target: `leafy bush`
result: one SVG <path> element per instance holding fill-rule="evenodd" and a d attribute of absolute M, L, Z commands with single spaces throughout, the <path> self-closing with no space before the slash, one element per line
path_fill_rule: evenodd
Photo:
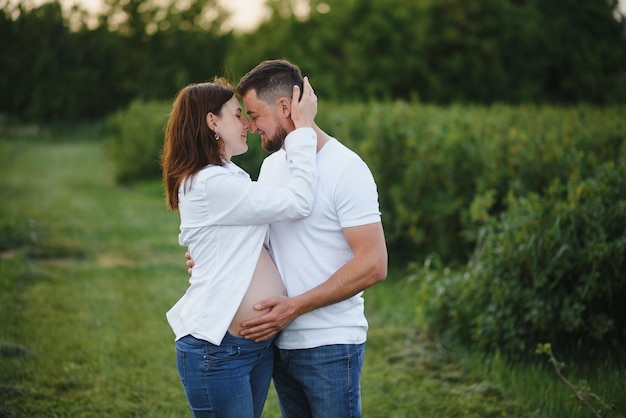
<path fill-rule="evenodd" d="M 165 125 L 172 105 L 161 102 L 145 102 L 137 100 L 131 103 L 128 108 L 117 112 L 108 118 L 107 123 L 109 138 L 107 142 L 107 148 L 116 165 L 115 179 L 122 184 L 143 180 L 160 178 L 161 174 L 159 161 L 163 143 Z"/>
<path fill-rule="evenodd" d="M 564 107 L 530 106 L 460 106 L 440 107 L 416 103 L 391 102 L 344 105 L 324 105 L 318 117 L 320 126 L 357 151 L 371 167 L 378 184 L 386 236 L 394 256 L 406 261 L 423 259 L 435 251 L 445 263 L 465 263 L 472 253 L 480 223 L 472 216 L 470 209 L 473 201 L 479 198 L 489 203 L 488 214 L 497 214 L 506 208 L 506 195 L 512 190 L 518 197 L 533 192 L 542 194 L 556 177 L 565 182 L 588 176 L 601 162 L 617 159 L 626 137 L 626 120 L 621 107 L 597 108 L 589 106 Z"/>
<path fill-rule="evenodd" d="M 506 197 L 509 191 L 520 197 L 532 193 L 542 194 L 556 178 L 566 182 L 586 177 L 605 161 L 613 161 L 626 151 L 626 120 L 621 106 L 598 108 L 584 105 L 568 108 L 537 106 L 460 106 L 442 107 L 397 101 L 392 102 L 340 104 L 323 103 L 317 117 L 318 125 L 359 153 L 370 166 L 377 181 L 387 243 L 394 263 L 422 259 L 436 252 L 444 263 L 460 265 L 467 262 L 474 248 L 481 222 L 475 211 L 494 216 L 506 209 Z M 117 165 L 117 180 L 124 183 L 160 177 L 158 158 L 163 142 L 163 131 L 170 105 L 164 102 L 136 102 L 108 119 L 112 137 L 108 148 Z M 249 134 L 249 151 L 233 160 L 256 178 L 262 159 L 268 154 L 261 148 L 258 134 Z"/>
<path fill-rule="evenodd" d="M 539 342 L 548 341 L 592 347 L 599 344 L 626 344 L 626 307 L 622 302 L 626 296 L 626 166 L 623 158 L 619 164 L 610 162 L 600 166 L 595 174 L 583 180 L 571 180 L 564 184 L 557 178 L 543 196 L 533 193 L 518 198 L 511 192 L 507 198 L 508 209 L 499 216 L 484 216 L 485 224 L 480 233 L 477 250 L 464 273 L 431 275 L 422 285 L 423 297 L 429 303 L 423 309 L 433 331 L 446 332 L 464 341 L 488 349 L 499 348 L 510 353 L 526 353 Z"/>

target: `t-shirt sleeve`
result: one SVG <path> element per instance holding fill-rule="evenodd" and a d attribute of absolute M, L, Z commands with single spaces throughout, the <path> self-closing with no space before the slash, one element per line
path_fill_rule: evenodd
<path fill-rule="evenodd" d="M 338 177 L 334 195 L 339 221 L 342 228 L 371 224 L 382 221 L 379 206 L 377 188 L 372 174 L 364 161 L 355 158 L 346 163 L 340 172 Z"/>

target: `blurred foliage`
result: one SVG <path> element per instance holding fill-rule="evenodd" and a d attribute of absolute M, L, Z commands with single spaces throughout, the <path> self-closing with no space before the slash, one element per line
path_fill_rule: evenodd
<path fill-rule="evenodd" d="M 614 19 L 615 1 L 593 0 L 580 1 L 558 0 L 547 2 L 540 0 L 517 1 L 487 0 L 310 0 L 310 16 L 305 18 L 296 12 L 299 1 L 274 0 L 269 2 L 273 16 L 255 32 L 238 38 L 235 51 L 245 49 L 247 54 L 229 54 L 229 65 L 239 77 L 263 59 L 284 57 L 298 63 L 311 78 L 320 96 L 335 100 L 390 99 L 406 99 L 417 98 L 430 103 L 472 102 L 477 103 L 508 102 L 539 102 L 572 103 L 583 101 L 595 103 L 623 102 L 626 94 L 626 38 L 622 18 Z"/>
<path fill-rule="evenodd" d="M 107 118 L 106 127 L 108 138 L 106 144 L 106 148 L 109 155 L 115 163 L 115 180 L 121 184 L 135 183 L 142 180 L 157 179 L 161 176 L 160 165 L 160 157 L 163 146 L 165 124 L 169 115 L 170 107 L 158 102 L 144 102 L 140 100 L 135 100 L 125 109 L 119 111 Z"/>
<path fill-rule="evenodd" d="M 208 79 L 221 72 L 233 35 L 217 33 L 217 29 L 198 18 L 211 10 L 215 11 L 217 27 L 226 15 L 216 5 L 216 0 L 193 0 L 181 9 L 178 2 L 172 1 L 158 7 L 140 0 L 106 0 L 108 10 L 100 18 L 99 26 L 92 29 L 87 26 L 88 18 L 84 11 L 75 6 L 67 17 L 63 15 L 60 3 L 56 1 L 29 8 L 20 3 L 16 5 L 4 4 L 0 18 L 0 61 L 3 67 L 0 83 L 0 112 L 29 121 L 47 122 L 51 121 L 94 120 L 113 113 L 137 99 L 168 99 L 174 97 L 177 90 L 190 82 Z"/>
<path fill-rule="evenodd" d="M 517 355 L 527 354 L 538 342 L 548 340 L 556 342 L 564 351 L 574 347 L 584 348 L 587 353 L 600 348 L 617 353 L 626 341 L 626 308 L 621 302 L 626 296 L 626 197 L 626 160 L 623 154 L 621 160 L 600 164 L 592 174 L 579 179 L 573 178 L 565 182 L 555 179 L 545 194 L 531 193 L 523 197 L 510 193 L 507 198 L 507 210 L 497 216 L 489 216 L 481 232 L 476 250 L 465 271 L 452 271 L 445 269 L 435 256 L 424 265 L 429 274 L 424 274 L 421 267 L 414 267 L 422 279 L 420 300 L 427 301 L 418 309 L 428 323 L 431 332 L 451 336 L 467 344 L 489 350 L 498 350 Z"/>
<path fill-rule="evenodd" d="M 474 105 L 458 105 L 445 107 L 403 102 L 343 105 L 321 105 L 317 118 L 320 125 L 359 153 L 371 168 L 377 181 L 386 236 L 393 248 L 392 256 L 400 260 L 422 259 L 432 253 L 437 253 L 446 263 L 467 261 L 475 245 L 481 218 L 474 214 L 482 204 L 487 215 L 496 215 L 506 208 L 506 196 L 510 191 L 521 197 L 532 192 L 542 194 L 556 178 L 564 182 L 589 176 L 603 161 L 614 161 L 626 152 L 626 120 L 623 106 L 598 108 L 587 105 L 570 107 L 511 105 L 478 106 Z"/>
<path fill-rule="evenodd" d="M 393 263 L 424 259 L 434 252 L 448 265 L 466 263 L 472 254 L 482 228 L 491 217 L 500 214 L 510 206 L 509 195 L 523 197 L 533 193 L 541 195 L 547 192 L 556 179 L 564 184 L 590 177 L 602 163 L 622 161 L 626 152 L 626 122 L 624 106 L 599 107 L 580 105 L 571 107 L 510 105 L 479 106 L 475 105 L 458 105 L 446 107 L 396 101 L 389 102 L 354 104 L 320 103 L 317 119 L 320 126 L 361 155 L 370 167 L 377 182 L 386 238 Z M 134 102 L 130 107 L 109 118 L 110 150 L 116 166 L 118 180 L 128 182 L 159 177 L 158 155 L 163 144 L 163 129 L 171 107 L 170 102 Z M 256 178 L 266 152 L 262 150 L 257 134 L 248 134 L 249 151 L 234 161 Z"/>
<path fill-rule="evenodd" d="M 188 2 L 135 0 L 106 0 L 94 26 L 86 12 L 76 6 L 64 14 L 58 0 L 37 6 L 4 1 L 0 15 L 0 60 L 3 64 L 3 76 L 0 80 L 0 112 L 35 121 L 97 119 L 115 112 L 135 99 L 171 99 L 183 85 L 225 75 L 234 81 L 263 59 L 287 58 L 298 64 L 311 78 L 320 97 L 338 101 L 407 99 L 439 104 L 459 103 L 624 103 L 626 94 L 626 38 L 624 17 L 617 13 L 617 0 L 552 0 L 503 0 L 267 0 L 272 15 L 253 32 L 240 34 L 224 29 L 230 15 L 214 0 L 192 0 Z"/>

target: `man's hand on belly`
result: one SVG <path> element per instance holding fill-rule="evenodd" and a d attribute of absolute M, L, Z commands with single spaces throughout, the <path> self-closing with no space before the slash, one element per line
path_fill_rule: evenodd
<path fill-rule="evenodd" d="M 240 336 L 244 338 L 253 340 L 257 342 L 263 341 L 271 338 L 292 322 L 299 314 L 296 307 L 291 298 L 284 296 L 279 296 L 266 299 L 254 306 L 255 310 L 262 311 L 269 308 L 269 312 L 254 319 L 243 321 Z"/>

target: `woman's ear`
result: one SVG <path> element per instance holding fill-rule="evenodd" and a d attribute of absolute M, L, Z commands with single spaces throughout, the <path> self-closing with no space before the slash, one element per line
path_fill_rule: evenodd
<path fill-rule="evenodd" d="M 214 132 L 217 127 L 216 122 L 217 121 L 217 117 L 212 112 L 208 112 L 206 116 L 206 122 L 208 127 Z"/>

